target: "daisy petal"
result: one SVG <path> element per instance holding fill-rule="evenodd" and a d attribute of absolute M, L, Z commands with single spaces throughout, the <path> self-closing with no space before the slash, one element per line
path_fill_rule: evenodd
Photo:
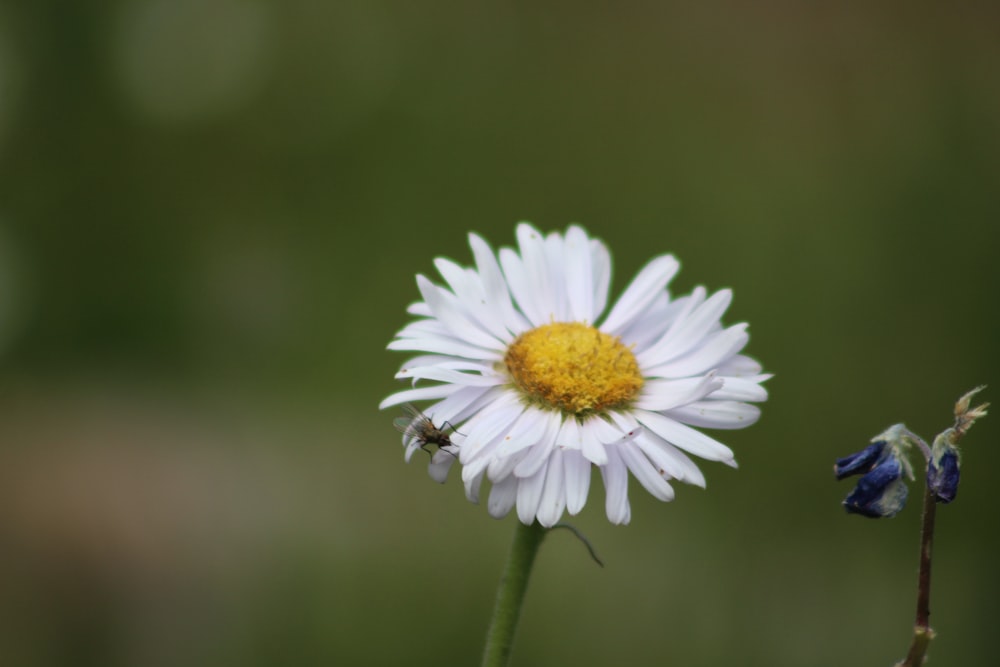
<path fill-rule="evenodd" d="M 687 378 L 678 380 L 647 380 L 643 387 L 642 395 L 636 403 L 636 407 L 647 410 L 661 411 L 670 409 L 703 399 L 723 386 L 723 380 L 716 377 L 714 371 L 702 377 Z"/>
<path fill-rule="evenodd" d="M 521 222 L 517 226 L 515 232 L 518 243 L 523 268 L 528 281 L 535 296 L 535 301 L 546 306 L 544 314 L 547 321 L 554 313 L 554 306 L 556 302 L 553 286 L 551 282 L 551 272 L 545 246 L 545 240 L 542 234 L 530 224 Z"/>
<path fill-rule="evenodd" d="M 589 244 L 589 239 L 583 229 L 577 226 L 571 226 L 566 232 L 565 249 L 566 286 L 569 304 L 569 316 L 573 321 L 593 323 L 594 319 L 594 282 L 591 250 Z"/>
<path fill-rule="evenodd" d="M 512 333 L 517 333 L 527 328 L 527 322 L 514 309 L 509 290 L 498 262 L 492 250 L 484 240 L 475 234 L 469 234 L 469 240 L 483 287 L 487 304 L 498 312 L 508 331 Z"/>
<path fill-rule="evenodd" d="M 462 461 L 463 466 L 461 475 L 464 482 L 468 483 L 470 481 L 485 474 L 489 466 L 492 461 L 491 452 L 496 449 L 498 439 L 494 439 L 483 446 L 480 450 L 483 455 L 468 461 Z M 461 445 L 458 450 L 461 452 Z"/>
<path fill-rule="evenodd" d="M 408 324 L 396 334 L 396 338 L 407 338 L 411 339 L 432 338 L 453 339 L 448 329 L 440 322 L 433 318 L 431 319 L 422 319 L 416 320 Z"/>
<path fill-rule="evenodd" d="M 610 255 L 606 245 L 595 239 L 590 239 L 590 248 L 592 269 L 594 278 L 593 283 L 594 297 L 593 314 L 590 322 L 596 322 L 603 313 L 607 305 L 609 291 L 612 272 Z"/>
<path fill-rule="evenodd" d="M 505 517 L 513 507 L 517 498 L 518 481 L 515 477 L 511 476 L 503 480 L 492 485 L 490 492 L 487 506 L 489 514 L 493 517 L 499 519 Z"/>
<path fill-rule="evenodd" d="M 557 434 L 552 434 L 547 432 L 544 438 L 535 444 L 521 462 L 515 467 L 514 472 L 515 475 L 523 478 L 533 476 L 539 469 L 543 467 L 548 460 L 549 456 L 555 445 Z"/>
<path fill-rule="evenodd" d="M 440 399 L 448 396 L 463 388 L 458 385 L 445 384 L 406 390 L 395 393 L 383 400 L 379 405 L 380 410 L 405 403 L 423 400 Z"/>
<path fill-rule="evenodd" d="M 430 477 L 435 481 L 443 484 L 446 480 L 449 472 L 453 464 L 458 460 L 457 455 L 458 449 L 454 446 L 450 447 L 444 447 L 435 452 L 428 466 L 428 472 Z"/>
<path fill-rule="evenodd" d="M 670 319 L 670 311 L 676 309 L 677 302 L 670 302 L 669 293 L 665 290 L 657 295 L 653 302 L 641 316 L 637 318 L 625 329 L 620 333 L 621 339 L 631 347 L 637 358 L 641 362 L 644 352 L 658 339 L 662 336 L 666 326 Z"/>
<path fill-rule="evenodd" d="M 757 375 L 761 373 L 762 367 L 757 361 L 744 355 L 736 355 L 719 367 L 719 374 L 725 376 L 736 376 L 736 377 Z"/>
<path fill-rule="evenodd" d="M 389 344 L 386 349 L 404 351 L 415 351 L 444 354 L 471 359 L 498 361 L 502 361 L 502 356 L 499 352 L 467 344 L 455 339 L 450 339 L 438 337 L 424 337 L 422 338 L 398 338 Z"/>
<path fill-rule="evenodd" d="M 559 521 L 566 507 L 565 481 L 564 474 L 563 451 L 557 448 L 552 454 L 548 467 L 544 486 L 537 513 L 537 519 L 543 527 L 549 528 Z"/>
<path fill-rule="evenodd" d="M 636 410 L 636 416 L 642 424 L 658 436 L 684 450 L 707 460 L 718 461 L 729 463 L 734 462 L 733 452 L 723 444 L 700 432 L 662 415 L 657 413 L 643 410 Z"/>
<path fill-rule="evenodd" d="M 623 442 L 633 438 L 642 431 L 642 426 L 631 412 L 627 413 L 620 411 L 613 411 L 608 414 L 623 434 L 617 442 Z"/>
<path fill-rule="evenodd" d="M 559 423 L 558 415 L 528 407 L 524 412 L 505 437 L 503 444 L 498 452 L 498 456 L 510 456 L 535 445 L 543 438 L 548 430 L 554 435 L 557 431 Z"/>
<path fill-rule="evenodd" d="M 702 344 L 683 356 L 661 365 L 651 368 L 646 372 L 650 376 L 675 377 L 684 377 L 700 374 L 717 367 L 744 347 L 750 338 L 746 331 L 747 324 L 739 324 L 707 337 Z"/>
<path fill-rule="evenodd" d="M 406 372 L 410 369 L 428 366 L 440 366 L 457 370 L 473 370 L 481 372 L 488 372 L 491 368 L 476 361 L 457 359 L 453 357 L 442 355 L 421 355 L 407 360 L 400 369 L 400 373 Z"/>
<path fill-rule="evenodd" d="M 568 449 L 577 450 L 582 450 L 582 445 L 580 427 L 578 423 L 575 419 L 565 419 L 559 432 L 555 443 L 557 447 L 564 450 Z"/>
<path fill-rule="evenodd" d="M 444 382 L 467 386 L 492 386 L 506 383 L 507 379 L 494 375 L 479 375 L 448 369 L 439 365 L 408 369 L 399 373 L 395 377 L 399 379 L 411 378 L 415 380 L 421 379 Z"/>
<path fill-rule="evenodd" d="M 729 377 L 724 378 L 724 385 L 712 395 L 712 399 L 757 402 L 767 401 L 768 396 L 767 390 L 759 384 L 772 376 L 765 374 L 745 378 Z"/>
<path fill-rule="evenodd" d="M 501 437 L 518 418 L 524 408 L 508 394 L 496 400 L 489 411 L 484 410 L 464 424 L 462 428 L 466 436 L 461 445 L 461 461 L 467 466 L 481 451 L 485 447 Z"/>
<path fill-rule="evenodd" d="M 673 500 L 674 492 L 672 488 L 633 442 L 625 442 L 619 448 L 622 458 L 628 468 L 640 483 L 656 498 L 664 502 Z"/>
<path fill-rule="evenodd" d="M 671 254 L 654 259 L 642 269 L 625 291 L 600 327 L 602 331 L 614 334 L 624 329 L 637 317 L 642 314 L 665 288 L 667 284 L 679 269 L 679 263 Z"/>
<path fill-rule="evenodd" d="M 697 297 L 705 295 L 704 288 L 698 287 L 691 296 L 690 312 L 679 316 L 662 338 L 644 353 L 643 364 L 650 367 L 657 366 L 677 358 L 686 353 L 699 344 L 712 328 L 718 326 L 719 319 L 731 303 L 732 294 L 730 290 L 721 290 L 702 303 Z"/>
<path fill-rule="evenodd" d="M 609 521 L 618 525 L 627 524 L 630 517 L 630 509 L 627 495 L 628 477 L 626 467 L 616 447 L 608 450 L 608 463 L 600 468 L 606 491 L 606 511 Z"/>
<path fill-rule="evenodd" d="M 474 319 L 476 323 L 494 337 L 503 342 L 510 342 L 513 338 L 505 326 L 501 315 L 498 310 L 491 308 L 487 302 L 485 290 L 477 272 L 465 269 L 453 262 L 444 258 L 436 258 L 433 263 L 461 304 L 468 312 L 470 319 Z"/>
<path fill-rule="evenodd" d="M 406 446 L 404 457 L 406 463 L 410 462 L 415 452 L 420 449 L 420 440 L 410 439 Z M 404 434 L 404 440 L 406 437 Z"/>
<path fill-rule="evenodd" d="M 548 321 L 547 309 L 539 302 L 521 258 L 516 252 L 508 248 L 501 248 L 499 252 L 499 258 L 506 281 L 517 306 L 532 326 L 540 326 Z"/>
<path fill-rule="evenodd" d="M 481 486 L 484 475 L 482 474 L 467 480 L 463 479 L 467 499 L 474 504 L 478 504 Z"/>
<path fill-rule="evenodd" d="M 735 401 L 707 400 L 694 402 L 684 406 L 667 411 L 666 416 L 688 425 L 697 427 L 721 429 L 739 429 L 752 425 L 760 418 L 760 408 L 754 405 Z"/>
<path fill-rule="evenodd" d="M 584 433 L 592 436 L 599 442 L 605 444 L 610 444 L 620 441 L 624 435 L 623 430 L 616 424 L 610 422 L 603 418 L 596 417 L 585 422 Z"/>
<path fill-rule="evenodd" d="M 681 451 L 669 443 L 647 431 L 635 439 L 636 446 L 640 448 L 654 466 L 656 466 L 659 473 L 689 484 L 705 488 L 706 482 L 703 474 L 694 462 Z"/>
<path fill-rule="evenodd" d="M 502 342 L 486 331 L 483 327 L 456 296 L 445 290 L 436 286 L 422 275 L 417 275 L 418 288 L 437 320 L 455 336 L 461 340 L 491 350 L 500 351 L 504 350 Z"/>
<path fill-rule="evenodd" d="M 598 429 L 588 427 L 581 430 L 580 434 L 581 452 L 584 458 L 596 465 L 601 466 L 605 465 L 608 461 L 608 455 L 605 446 L 598 438 Z M 588 423 L 596 423 L 606 424 L 603 420 L 595 419 Z M 609 424 L 608 428 L 614 429 Z"/>
<path fill-rule="evenodd" d="M 545 466 L 531 477 L 518 480 L 517 495 L 516 503 L 518 516 L 521 522 L 530 526 L 535 520 L 543 489 L 546 473 Z"/>
<path fill-rule="evenodd" d="M 564 451 L 566 498 L 567 511 L 572 515 L 576 515 L 584 506 L 588 495 L 591 478 L 591 463 L 583 456 L 582 452 L 571 450 Z"/>
<path fill-rule="evenodd" d="M 545 261 L 548 271 L 551 292 L 549 298 L 552 317 L 555 321 L 566 321 L 571 319 L 566 284 L 564 252 L 564 243 L 561 235 L 553 232 L 544 239 Z"/>
<path fill-rule="evenodd" d="M 498 399 L 503 393 L 502 389 L 495 387 L 462 387 L 459 391 L 422 411 L 437 425 L 452 424 L 460 423 L 470 415 L 477 413 L 480 409 Z"/>
<path fill-rule="evenodd" d="M 407 307 L 406 312 L 414 316 L 428 318 L 433 317 L 433 314 L 425 302 L 416 302 L 411 304 Z"/>
<path fill-rule="evenodd" d="M 719 320 L 728 308 L 732 300 L 732 291 L 728 289 L 723 289 L 709 297 L 706 301 L 693 311 L 690 316 L 683 321 L 679 321 L 676 327 L 672 327 L 669 339 L 674 349 L 679 353 L 687 352 L 701 341 L 713 328 L 718 326 Z"/>
<path fill-rule="evenodd" d="M 529 450 L 523 449 L 515 454 L 500 456 L 499 454 L 490 460 L 486 470 L 487 478 L 494 483 L 505 479 L 512 476 L 514 470 L 524 459 L 527 455 Z"/>

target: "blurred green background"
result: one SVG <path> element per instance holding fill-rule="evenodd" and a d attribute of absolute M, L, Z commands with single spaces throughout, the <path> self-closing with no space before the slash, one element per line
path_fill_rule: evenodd
<path fill-rule="evenodd" d="M 266 2 L 251 0 L 151 0 L 89 3 L 37 0 L 0 4 L 0 665 L 476 665 L 515 517 L 498 522 L 464 500 L 460 483 L 432 484 L 421 462 L 406 467 L 390 415 L 375 410 L 405 356 L 383 350 L 417 296 L 414 273 L 433 274 L 434 255 L 471 263 L 465 233 L 475 229 L 496 247 L 513 244 L 514 223 L 527 218 L 547 232 L 577 221 L 608 243 L 615 260 L 615 295 L 652 255 L 673 251 L 683 263 L 673 290 L 735 288 L 727 323 L 751 321 L 749 352 L 776 374 L 758 426 L 720 435 L 737 453 L 740 471 L 705 463 L 709 489 L 679 488 L 677 501 L 662 506 L 632 482 L 633 524 L 608 525 L 599 481 L 577 523 L 608 564 L 599 570 L 570 535 L 557 531 L 542 549 L 522 619 L 514 665 L 619 664 L 810 666 L 889 665 L 906 652 L 913 611 L 919 524 L 918 490 L 900 517 L 878 522 L 845 515 L 839 503 L 851 487 L 833 480 L 831 464 L 898 420 L 928 437 L 949 425 L 953 400 L 981 382 L 1000 392 L 997 253 L 1000 248 L 1000 13 L 996 5 L 749 3 Z M 939 512 L 933 595 L 934 665 L 984 665 L 995 652 L 998 424 L 994 415 L 967 437 L 960 498 Z"/>

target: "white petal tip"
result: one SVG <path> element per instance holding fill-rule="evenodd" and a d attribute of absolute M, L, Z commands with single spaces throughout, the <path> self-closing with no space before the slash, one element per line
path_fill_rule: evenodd
<path fill-rule="evenodd" d="M 432 479 L 440 483 L 444 483 L 452 467 L 457 461 L 457 455 L 458 451 L 457 447 L 452 446 L 439 448 L 432 456 L 428 466 L 428 472 Z"/>

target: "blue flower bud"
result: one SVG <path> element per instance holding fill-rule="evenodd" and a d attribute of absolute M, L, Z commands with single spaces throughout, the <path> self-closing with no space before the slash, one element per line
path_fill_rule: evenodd
<path fill-rule="evenodd" d="M 841 480 L 851 475 L 866 473 L 874 467 L 882 455 L 887 443 L 883 440 L 878 440 L 859 452 L 850 455 L 837 460 L 834 469 L 837 480 Z"/>
<path fill-rule="evenodd" d="M 955 499 L 960 479 L 960 458 L 957 448 L 952 441 L 951 432 L 952 428 L 936 437 L 931 450 L 931 455 L 927 471 L 927 483 L 929 488 L 934 494 L 937 501 L 946 504 L 951 502 Z"/>
<path fill-rule="evenodd" d="M 859 514 L 871 518 L 885 518 L 892 517 L 904 507 L 909 492 L 902 479 L 904 468 L 894 450 L 889 449 L 886 457 L 860 479 L 856 487 L 847 497 L 843 503 L 847 512 Z"/>
<path fill-rule="evenodd" d="M 908 492 L 903 476 L 913 478 L 912 471 L 904 454 L 910 444 L 905 427 L 901 424 L 895 424 L 871 440 L 871 444 L 859 452 L 837 460 L 834 469 L 837 480 L 854 475 L 862 475 L 855 488 L 843 502 L 846 511 L 873 518 L 890 517 L 899 512 L 905 504 Z"/>

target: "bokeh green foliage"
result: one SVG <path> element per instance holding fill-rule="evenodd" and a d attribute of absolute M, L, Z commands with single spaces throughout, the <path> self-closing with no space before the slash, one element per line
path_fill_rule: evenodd
<path fill-rule="evenodd" d="M 496 246 L 512 244 L 514 222 L 527 218 L 546 231 L 578 221 L 613 250 L 616 294 L 650 256 L 673 251 L 683 263 L 672 289 L 733 287 L 736 297 L 725 322 L 750 321 L 750 352 L 776 375 L 759 425 L 722 436 L 738 455 L 740 471 L 706 463 L 708 491 L 681 487 L 676 502 L 662 506 L 633 485 L 633 525 L 608 526 L 599 481 L 577 522 L 608 565 L 599 571 L 568 533 L 552 534 L 541 551 L 514 655 L 514 664 L 889 665 L 906 651 L 914 598 L 919 502 L 891 521 L 845 516 L 831 463 L 898 420 L 927 437 L 948 426 L 952 401 L 980 382 L 999 387 L 996 251 L 1000 242 L 1000 89 L 996 8 L 819 6 L 787 2 L 691 4 L 392 2 L 330 3 L 205 0 L 84 3 L 37 0 L 0 5 L 0 530 L 0 664 L 25 665 L 432 665 L 476 663 L 512 526 L 465 502 L 456 479 L 439 488 L 417 464 L 405 467 L 390 417 L 375 410 L 404 356 L 383 351 L 417 294 L 413 273 L 432 274 L 435 255 L 470 263 L 465 233 L 475 229 Z M 943 664 L 985 664 L 992 641 L 997 572 L 996 426 L 987 418 L 967 436 L 959 501 L 939 512 L 932 619 L 940 634 L 930 653 Z"/>

